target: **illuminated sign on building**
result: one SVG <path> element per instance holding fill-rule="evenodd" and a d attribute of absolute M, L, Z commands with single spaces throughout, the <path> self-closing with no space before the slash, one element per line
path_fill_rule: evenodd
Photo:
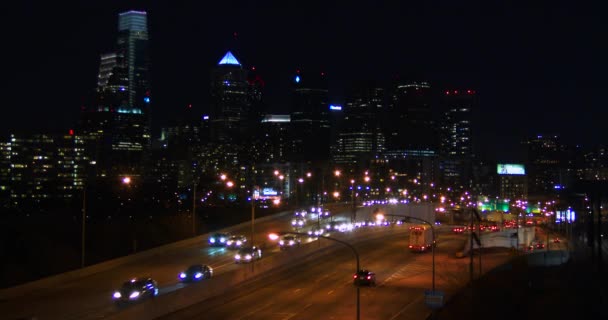
<path fill-rule="evenodd" d="M 274 196 L 278 195 L 278 192 L 275 190 L 271 188 L 263 188 L 262 193 L 262 195 L 267 196 Z"/>
<path fill-rule="evenodd" d="M 497 164 L 497 174 L 502 175 L 525 175 L 525 172 L 524 165 L 518 164 Z"/>

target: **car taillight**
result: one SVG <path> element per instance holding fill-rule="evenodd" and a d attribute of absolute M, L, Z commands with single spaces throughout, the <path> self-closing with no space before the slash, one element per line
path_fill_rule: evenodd
<path fill-rule="evenodd" d="M 353 277 L 355 280 L 357 277 L 356 273 Z"/>
<path fill-rule="evenodd" d="M 371 276 L 367 276 L 368 281 L 370 278 L 371 280 Z"/>

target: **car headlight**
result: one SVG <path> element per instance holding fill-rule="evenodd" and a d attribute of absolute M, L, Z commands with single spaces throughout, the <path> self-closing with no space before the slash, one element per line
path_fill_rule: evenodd
<path fill-rule="evenodd" d="M 248 253 L 245 257 L 246 260 L 251 260 L 252 258 L 253 257 L 249 254 Z"/>
<path fill-rule="evenodd" d="M 224 238 L 220 238 L 220 242 L 224 243 L 225 241 L 226 243 L 226 239 Z"/>
<path fill-rule="evenodd" d="M 289 242 L 289 245 L 293 245 L 294 243 L 293 239 L 292 241 L 291 239 Z"/>
<path fill-rule="evenodd" d="M 213 238 L 210 238 L 209 241 L 210 243 L 214 243 L 217 241 Z"/>
<path fill-rule="evenodd" d="M 116 299 L 122 298 L 120 297 L 122 296 L 120 292 L 116 291 L 115 293 L 114 291 L 113 297 Z"/>
<path fill-rule="evenodd" d="M 280 240 L 279 243 L 279 245 L 284 245 L 284 241 L 282 240 Z"/>
<path fill-rule="evenodd" d="M 240 254 L 236 254 L 235 257 L 236 260 L 240 260 L 241 258 Z"/>
<path fill-rule="evenodd" d="M 181 273 L 180 273 L 179 277 L 182 279 L 186 278 L 186 274 L 183 272 Z"/>
<path fill-rule="evenodd" d="M 239 240 L 240 241 L 235 242 L 237 243 L 235 244 L 240 246 L 242 243 L 243 242 Z"/>
<path fill-rule="evenodd" d="M 131 299 L 135 299 L 135 298 L 139 297 L 140 293 L 139 291 L 135 291 L 131 293 L 130 296 Z"/>
<path fill-rule="evenodd" d="M 195 278 L 198 279 L 202 277 L 202 273 L 198 272 L 195 274 Z"/>

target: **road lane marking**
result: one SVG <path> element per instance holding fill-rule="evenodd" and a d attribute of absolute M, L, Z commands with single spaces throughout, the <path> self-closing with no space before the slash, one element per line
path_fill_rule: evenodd
<path fill-rule="evenodd" d="M 301 289 L 302 288 L 297 288 L 299 289 L 294 290 L 294 293 L 296 293 L 300 291 Z"/>
<path fill-rule="evenodd" d="M 327 293 L 328 295 L 333 293 L 334 291 L 335 290 L 331 290 Z"/>

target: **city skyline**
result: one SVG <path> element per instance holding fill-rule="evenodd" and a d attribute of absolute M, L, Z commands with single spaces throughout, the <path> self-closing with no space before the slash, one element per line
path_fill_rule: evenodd
<path fill-rule="evenodd" d="M 525 138 L 537 134 L 559 134 L 566 142 L 591 145 L 605 141 L 605 133 L 596 131 L 602 114 L 598 110 L 599 94 L 592 90 L 602 80 L 593 78 L 590 69 L 595 61 L 582 53 L 591 46 L 586 40 L 599 30 L 591 28 L 585 33 L 577 33 L 596 22 L 592 14 L 571 4 L 555 3 L 548 7 L 530 5 L 522 8 L 497 5 L 478 7 L 473 4 L 443 6 L 432 8 L 421 5 L 406 6 L 381 4 L 341 6 L 333 3 L 324 6 L 309 4 L 300 8 L 266 3 L 258 4 L 184 5 L 180 7 L 133 1 L 117 3 L 90 3 L 73 6 L 45 8 L 43 4 L 15 4 L 13 19 L 31 21 L 23 29 L 8 37 L 24 51 L 19 55 L 5 51 L 8 60 L 20 62 L 8 67 L 8 103 L 24 107 L 8 110 L 9 115 L 2 123 L 3 133 L 20 130 L 66 130 L 75 126 L 84 97 L 95 89 L 100 54 L 109 50 L 116 35 L 117 13 L 131 9 L 147 11 L 150 17 L 152 64 L 151 69 L 155 128 L 161 126 L 160 119 L 170 118 L 178 108 L 191 104 L 201 115 L 209 110 L 209 72 L 227 50 L 232 50 L 244 66 L 257 68 L 267 84 L 264 98 L 270 110 L 288 110 L 290 78 L 297 67 L 312 72 L 328 72 L 330 100 L 343 103 L 352 80 L 374 80 L 387 83 L 396 76 L 406 80 L 425 80 L 438 90 L 445 86 L 474 88 L 478 92 L 484 142 L 490 148 L 502 147 L 496 153 L 503 158 Z M 35 30 L 42 34 L 38 44 L 26 42 L 20 37 Z M 37 88 L 39 94 L 23 98 L 31 88 Z M 64 20 L 71 15 L 76 29 Z M 280 32 L 271 26 L 286 26 Z M 27 117 L 33 111 L 41 117 Z M 221 12 L 215 16 L 205 12 Z M 230 17 L 231 24 L 222 23 Z"/>

